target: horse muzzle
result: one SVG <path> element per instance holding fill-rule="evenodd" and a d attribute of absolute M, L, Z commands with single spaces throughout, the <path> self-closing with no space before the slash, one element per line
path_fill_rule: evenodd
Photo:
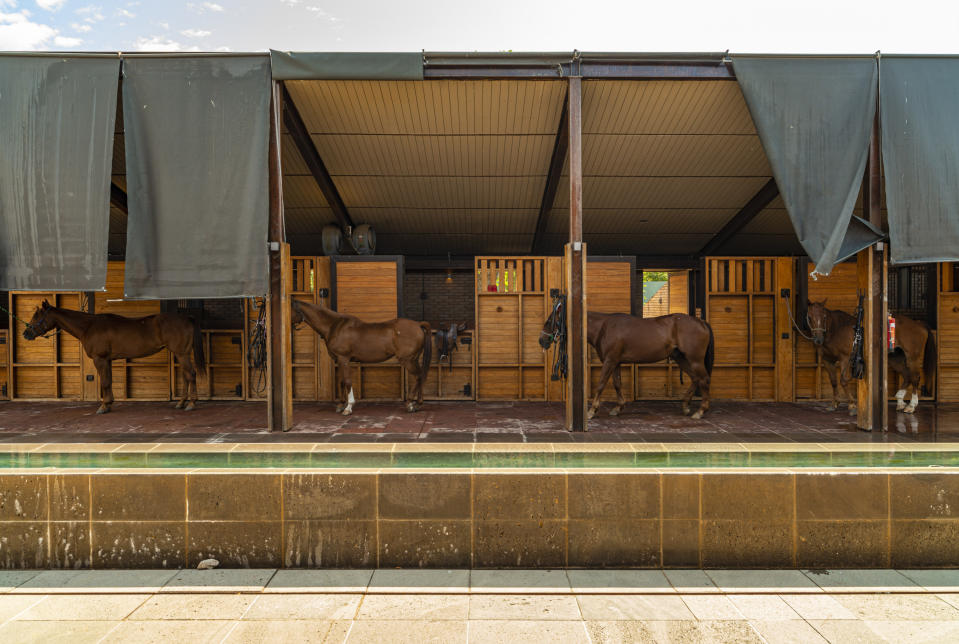
<path fill-rule="evenodd" d="M 822 346 L 824 343 L 824 337 L 815 335 L 814 334 L 813 339 L 814 344 L 818 346 Z"/>
<path fill-rule="evenodd" d="M 23 337 L 27 340 L 34 340 L 37 336 L 33 329 L 28 327 L 23 333 Z"/>

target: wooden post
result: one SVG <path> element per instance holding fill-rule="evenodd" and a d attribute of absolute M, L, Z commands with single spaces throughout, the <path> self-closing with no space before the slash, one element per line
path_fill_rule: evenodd
<path fill-rule="evenodd" d="M 887 300 L 887 261 L 885 249 L 882 244 L 877 244 L 857 254 L 857 276 L 858 288 L 865 291 L 864 308 L 864 346 L 865 376 L 858 384 L 858 408 L 857 425 L 860 429 L 886 431 L 888 424 L 887 358 L 886 339 Z M 881 212 L 880 208 L 881 190 L 880 179 L 879 114 L 876 110 L 863 184 L 863 213 L 865 218 L 876 227 L 881 227 Z"/>
<path fill-rule="evenodd" d="M 270 431 L 288 431 L 292 426 L 292 406 L 291 317 L 288 276 L 291 272 L 289 246 L 285 242 L 284 211 L 283 205 L 280 125 L 282 108 L 280 84 L 274 80 L 272 89 L 269 145 L 269 235 L 270 249 L 269 258 L 270 286 L 267 329 L 268 426 Z"/>
<path fill-rule="evenodd" d="M 586 431 L 587 427 L 588 349 L 586 338 L 586 252 L 582 231 L 582 105 L 581 76 L 569 77 L 568 106 L 569 132 L 570 221 L 569 242 L 566 249 L 567 267 L 568 358 L 569 362 L 569 374 L 567 383 L 566 428 L 572 431 Z"/>
<path fill-rule="evenodd" d="M 777 383 L 776 400 L 780 402 L 795 402 L 794 374 L 795 368 L 794 334 L 787 306 L 795 296 L 792 286 L 795 281 L 794 271 L 795 265 L 793 258 L 785 257 L 780 257 L 775 259 L 776 281 L 776 286 L 779 290 L 776 294 L 776 377 Z M 784 289 L 789 289 L 788 298 L 782 297 Z M 791 309 L 795 310 L 796 306 L 791 304 Z"/>

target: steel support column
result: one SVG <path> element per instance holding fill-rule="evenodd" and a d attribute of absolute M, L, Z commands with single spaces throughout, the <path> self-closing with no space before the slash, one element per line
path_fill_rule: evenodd
<path fill-rule="evenodd" d="M 291 338 L 291 311 L 286 277 L 290 269 L 290 258 L 289 247 L 286 243 L 283 205 L 280 125 L 282 108 L 281 83 L 274 81 L 272 87 L 268 160 L 269 168 L 269 222 L 268 237 L 270 245 L 269 259 L 270 289 L 268 300 L 267 368 L 268 372 L 268 426 L 270 431 L 288 431 L 292 426 L 292 391 Z"/>
<path fill-rule="evenodd" d="M 582 79 L 578 76 L 569 77 L 568 99 L 569 167 L 570 200 L 569 243 L 566 250 L 567 274 L 568 349 L 569 373 L 567 383 L 566 426 L 571 431 L 587 431 L 588 351 L 586 336 L 586 249 L 583 243 L 582 188 Z"/>
<path fill-rule="evenodd" d="M 888 307 L 886 290 L 887 282 L 887 256 L 884 244 L 877 244 L 857 254 L 857 274 L 858 288 L 865 291 L 864 308 L 864 344 L 865 376 L 858 384 L 858 408 L 857 427 L 870 431 L 885 431 L 888 426 L 886 323 Z M 879 116 L 877 108 L 873 126 L 863 184 L 863 217 L 878 228 L 881 228 L 881 194 Z"/>

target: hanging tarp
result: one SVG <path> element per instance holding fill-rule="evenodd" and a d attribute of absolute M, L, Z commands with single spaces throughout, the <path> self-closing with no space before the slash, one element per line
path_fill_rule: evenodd
<path fill-rule="evenodd" d="M 733 67 L 800 243 L 815 264 L 817 273 L 828 274 L 837 260 L 862 181 L 875 111 L 877 71 L 874 57 L 793 57 L 733 56 Z"/>
<path fill-rule="evenodd" d="M 194 299 L 264 295 L 268 289 L 268 147 L 271 86 L 268 57 L 263 56 L 207 57 L 132 57 L 123 59 L 123 98 L 129 214 L 126 252 L 125 297 L 132 299 Z"/>
<path fill-rule="evenodd" d="M 897 263 L 959 261 L 959 57 L 903 57 L 883 55 L 880 61 L 882 151 L 890 235 L 891 261 Z"/>
<path fill-rule="evenodd" d="M 423 80 L 423 55 L 419 53 L 348 53 L 292 52 L 271 50 L 272 77 L 277 80 Z"/>
<path fill-rule="evenodd" d="M 864 219 L 853 215 L 850 220 L 849 224 L 835 262 L 837 264 L 868 248 L 878 241 L 884 240 L 887 235 Z"/>
<path fill-rule="evenodd" d="M 0 290 L 102 290 L 105 286 L 109 221 L 111 168 L 120 60 L 115 56 L 11 56 L 0 56 Z"/>

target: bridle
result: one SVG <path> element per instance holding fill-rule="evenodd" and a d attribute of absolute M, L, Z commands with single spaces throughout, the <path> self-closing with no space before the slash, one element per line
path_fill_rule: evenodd
<path fill-rule="evenodd" d="M 540 333 L 540 339 L 547 339 L 549 347 L 555 342 L 558 346 L 555 356 L 551 379 L 555 381 L 566 378 L 568 373 L 567 348 L 567 331 L 565 307 L 566 303 L 566 296 L 562 294 L 555 296 L 552 312 Z M 549 332 L 546 331 L 545 326 L 549 326 Z"/>

